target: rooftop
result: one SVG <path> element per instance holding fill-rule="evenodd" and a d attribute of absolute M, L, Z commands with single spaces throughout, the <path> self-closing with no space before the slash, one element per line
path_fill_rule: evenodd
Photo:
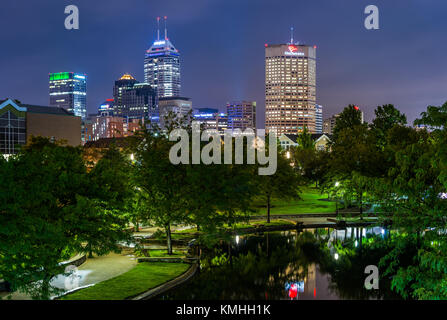
<path fill-rule="evenodd" d="M 325 134 L 326 133 L 322 133 L 318 134 L 311 134 L 311 139 L 315 141 L 319 139 L 323 136 L 325 136 L 330 139 L 331 139 L 331 135 Z M 298 134 L 284 134 L 284 135 L 295 143 L 297 143 Z"/>
<path fill-rule="evenodd" d="M 127 73 L 123 75 L 119 80 L 136 80 L 133 76 Z"/>
<path fill-rule="evenodd" d="M 192 98 L 177 96 L 174 96 L 170 97 L 161 97 L 158 99 L 162 101 L 177 100 L 183 100 L 190 101 L 191 99 Z"/>
<path fill-rule="evenodd" d="M 24 104 L 17 100 L 7 99 L 3 99 L 5 100 L 0 100 L 0 107 L 10 105 L 16 109 L 20 111 L 25 112 L 37 114 L 51 114 L 69 116 L 74 116 L 74 114 L 62 108 L 57 107 L 41 106 L 36 105 Z"/>
<path fill-rule="evenodd" d="M 56 107 L 40 106 L 36 105 L 20 104 L 21 106 L 26 108 L 28 113 L 43 114 L 52 114 L 59 115 L 74 116 L 74 114 L 62 108 Z"/>

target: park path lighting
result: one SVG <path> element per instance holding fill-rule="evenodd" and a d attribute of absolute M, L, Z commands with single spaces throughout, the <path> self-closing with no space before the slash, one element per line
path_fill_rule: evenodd
<path fill-rule="evenodd" d="M 338 203 L 337 188 L 336 190 L 336 196 L 335 194 L 336 200 L 336 213 L 338 216 Z M 338 188 L 339 184 L 338 180 L 336 183 L 335 181 L 335 187 Z"/>
<path fill-rule="evenodd" d="M 339 257 L 338 253 L 335 253 L 334 256 L 335 260 L 338 260 L 339 258 Z"/>

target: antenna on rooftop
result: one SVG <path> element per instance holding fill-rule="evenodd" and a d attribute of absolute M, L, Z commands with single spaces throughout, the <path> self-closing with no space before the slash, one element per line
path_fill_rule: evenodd
<path fill-rule="evenodd" d="M 167 16 L 164 16 L 165 28 L 165 40 L 167 40 L 168 39 L 167 34 Z"/>
<path fill-rule="evenodd" d="M 290 28 L 291 34 L 291 42 L 289 43 L 293 44 L 293 32 L 294 28 L 292 27 Z"/>
<path fill-rule="evenodd" d="M 160 17 L 157 17 L 157 40 L 160 40 L 160 34 L 159 25 Z"/>

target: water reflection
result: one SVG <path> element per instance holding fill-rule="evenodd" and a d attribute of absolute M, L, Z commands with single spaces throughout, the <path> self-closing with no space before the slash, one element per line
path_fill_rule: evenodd
<path fill-rule="evenodd" d="M 201 248 L 200 271 L 191 281 L 182 286 L 172 290 L 158 299 L 195 299 L 210 300 L 233 299 L 249 300 L 268 299 L 278 300 L 335 299 L 395 299 L 399 297 L 386 289 L 390 287 L 385 278 L 381 283 L 381 290 L 364 290 L 365 266 L 372 264 L 377 265 L 383 254 L 368 244 L 369 238 L 384 242 L 386 233 L 380 228 L 348 228 L 344 230 L 326 229 L 278 232 L 243 236 L 237 236 L 230 242 L 223 242 L 211 249 Z"/>

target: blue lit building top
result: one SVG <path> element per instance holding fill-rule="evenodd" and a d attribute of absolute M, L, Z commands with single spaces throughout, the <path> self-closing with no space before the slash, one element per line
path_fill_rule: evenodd
<path fill-rule="evenodd" d="M 144 68 L 144 82 L 150 84 L 152 88 L 156 91 L 157 98 L 172 97 L 181 96 L 180 69 L 180 55 L 178 50 L 174 46 L 167 36 L 166 19 L 164 16 L 165 26 L 165 34 L 164 38 L 160 38 L 160 29 L 157 30 L 157 37 L 149 49 L 145 51 Z M 157 22 L 159 23 L 160 18 L 157 18 Z"/>

